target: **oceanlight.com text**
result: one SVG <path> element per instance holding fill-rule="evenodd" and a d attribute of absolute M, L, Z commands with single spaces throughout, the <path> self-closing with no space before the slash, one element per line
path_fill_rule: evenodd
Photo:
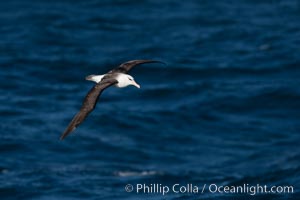
<path fill-rule="evenodd" d="M 248 184 L 236 185 L 221 185 L 213 183 L 209 184 L 198 185 L 190 183 L 186 184 L 182 184 L 176 183 L 172 185 L 165 185 L 160 183 L 156 183 L 148 184 L 143 183 L 139 184 L 134 184 L 136 185 L 128 184 L 125 187 L 125 192 L 132 192 L 138 194 L 158 194 L 165 195 L 170 193 L 191 194 L 199 194 L 208 193 L 215 194 L 213 193 L 226 194 L 245 194 L 249 195 L 264 194 L 288 194 L 294 192 L 294 186 L 288 186 L 264 185 L 258 184 L 252 185 Z"/>

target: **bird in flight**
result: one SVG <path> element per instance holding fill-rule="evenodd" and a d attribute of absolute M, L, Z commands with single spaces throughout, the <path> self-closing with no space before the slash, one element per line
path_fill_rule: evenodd
<path fill-rule="evenodd" d="M 140 89 L 140 85 L 136 83 L 133 77 L 127 74 L 133 67 L 140 64 L 149 63 L 164 63 L 160 61 L 152 60 L 134 60 L 123 63 L 116 68 L 113 69 L 107 73 L 102 75 L 90 75 L 86 77 L 86 80 L 92 81 L 96 83 L 91 89 L 86 96 L 81 107 L 80 111 L 75 115 L 70 123 L 63 133 L 60 138 L 62 140 L 79 126 L 84 120 L 94 109 L 101 93 L 108 87 L 113 85 L 119 88 L 128 87 L 126 86 L 132 85 Z"/>

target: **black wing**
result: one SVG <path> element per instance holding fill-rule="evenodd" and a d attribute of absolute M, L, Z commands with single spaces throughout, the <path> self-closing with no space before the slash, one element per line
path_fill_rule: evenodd
<path fill-rule="evenodd" d="M 165 64 L 164 62 L 153 60 L 133 60 L 123 63 L 116 68 L 110 71 L 109 73 L 126 73 L 132 68 L 137 65 L 147 63 L 161 63 Z"/>
<path fill-rule="evenodd" d="M 101 93 L 108 87 L 112 85 L 117 83 L 118 81 L 114 79 L 109 79 L 98 83 L 89 91 L 84 100 L 81 108 L 79 112 L 75 115 L 70 123 L 60 138 L 61 140 L 63 139 L 69 134 L 76 129 L 77 126 L 81 124 L 88 115 L 94 109 L 98 99 Z"/>

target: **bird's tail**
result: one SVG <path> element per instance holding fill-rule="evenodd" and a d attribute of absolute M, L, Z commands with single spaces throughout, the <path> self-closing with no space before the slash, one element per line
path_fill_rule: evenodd
<path fill-rule="evenodd" d="M 102 75 L 90 75 L 85 78 L 85 79 L 89 81 L 92 81 L 97 83 L 101 81 L 104 76 Z"/>
<path fill-rule="evenodd" d="M 90 76 L 86 76 L 85 79 L 90 81 L 94 81 L 94 79 L 93 78 L 97 75 L 88 75 Z"/>

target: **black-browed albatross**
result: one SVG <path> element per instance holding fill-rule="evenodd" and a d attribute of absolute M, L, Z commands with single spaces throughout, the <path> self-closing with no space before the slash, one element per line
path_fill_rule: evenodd
<path fill-rule="evenodd" d="M 113 69 L 107 73 L 102 75 L 90 75 L 86 77 L 86 80 L 97 82 L 91 89 L 86 96 L 81 107 L 80 111 L 75 115 L 70 123 L 66 129 L 63 133 L 60 138 L 62 140 L 73 131 L 75 130 L 77 126 L 81 124 L 88 115 L 94 109 L 98 99 L 102 92 L 108 87 L 113 85 L 119 88 L 128 87 L 126 86 L 132 85 L 140 89 L 140 86 L 134 81 L 133 77 L 127 74 L 130 69 L 135 66 L 140 64 L 147 63 L 164 63 L 160 61 L 150 60 L 133 60 L 121 64 L 117 68 Z"/>

